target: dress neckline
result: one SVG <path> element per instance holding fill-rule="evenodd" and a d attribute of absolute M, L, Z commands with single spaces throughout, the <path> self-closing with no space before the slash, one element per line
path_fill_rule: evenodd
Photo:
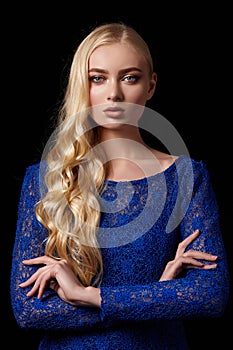
<path fill-rule="evenodd" d="M 113 184 L 136 183 L 144 182 L 145 180 L 147 181 L 155 178 L 158 176 L 164 175 L 168 173 L 174 169 L 174 166 L 175 168 L 178 161 L 179 163 L 182 157 L 183 159 L 184 155 L 180 155 L 175 159 L 173 163 L 164 170 L 160 172 L 156 173 L 146 177 L 146 176 L 141 178 L 128 180 L 115 180 L 107 179 L 105 180 L 105 184 Z"/>

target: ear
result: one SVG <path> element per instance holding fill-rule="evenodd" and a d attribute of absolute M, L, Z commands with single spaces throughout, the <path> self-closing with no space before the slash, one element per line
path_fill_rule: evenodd
<path fill-rule="evenodd" d="M 154 72 L 152 75 L 150 82 L 148 93 L 147 101 L 148 100 L 150 100 L 154 94 L 156 86 L 157 80 L 157 74 Z"/>

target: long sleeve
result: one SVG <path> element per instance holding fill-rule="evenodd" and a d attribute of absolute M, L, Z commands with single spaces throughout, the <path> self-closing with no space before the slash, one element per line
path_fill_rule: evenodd
<path fill-rule="evenodd" d="M 187 173 L 185 169 L 185 165 L 181 161 L 182 180 L 180 184 L 181 196 L 180 207 L 187 207 L 187 211 L 181 221 L 177 228 L 174 229 L 174 235 L 178 230 L 182 240 L 193 232 L 197 228 L 201 230 L 201 235 L 188 247 L 194 249 L 212 253 L 218 255 L 217 268 L 209 270 L 191 269 L 185 274 L 174 280 L 159 282 L 155 279 L 152 283 L 137 284 L 111 285 L 101 287 L 101 295 L 102 299 L 101 312 L 102 319 L 107 320 L 109 319 L 143 321 L 141 320 L 172 320 L 189 319 L 201 317 L 217 317 L 222 315 L 225 309 L 229 295 L 229 278 L 226 254 L 220 227 L 218 207 L 207 169 L 202 162 L 193 162 L 193 174 Z M 162 245 L 161 251 L 157 252 L 159 259 L 166 264 L 166 251 Z M 190 181 L 186 181 L 192 175 L 194 178 L 193 188 L 190 188 Z M 167 233 L 160 231 L 160 237 Z M 186 196 L 191 190 L 191 196 Z M 191 203 L 185 203 L 188 199 Z M 135 277 L 137 272 L 135 269 Z"/>
<path fill-rule="evenodd" d="M 47 290 L 45 296 L 39 300 L 37 297 L 26 297 L 27 291 L 31 288 L 20 288 L 19 284 L 32 275 L 36 270 L 36 266 L 26 266 L 21 262 L 25 259 L 33 258 L 39 256 L 44 255 L 44 241 L 47 236 L 47 232 L 37 220 L 34 211 L 36 202 L 38 201 L 40 196 L 39 165 L 28 167 L 24 178 L 18 208 L 18 218 L 16 230 L 15 244 L 13 249 L 11 279 L 11 299 L 13 311 L 17 322 L 21 328 L 25 328 L 62 330 L 80 330 L 92 328 L 103 327 L 100 317 L 100 311 L 95 308 L 75 307 L 70 305 L 59 298 L 56 293 L 51 290 Z"/>
<path fill-rule="evenodd" d="M 11 284 L 11 297 L 13 310 L 17 323 L 23 328 L 80 331 L 90 329 L 105 329 L 128 321 L 165 320 L 177 320 L 201 317 L 217 317 L 222 315 L 228 300 L 229 290 L 229 279 L 227 261 L 219 221 L 218 207 L 207 169 L 202 163 L 193 162 L 193 172 L 194 184 L 190 189 L 190 182 L 185 180 L 191 177 L 184 162 L 180 160 L 181 184 L 180 182 L 181 199 L 175 213 L 177 215 L 180 208 L 187 208 L 185 214 L 170 234 L 166 232 L 167 222 L 175 203 L 177 188 L 176 174 L 172 166 L 166 173 L 167 187 L 167 201 L 162 201 L 164 209 L 151 228 L 144 234 L 137 237 L 134 242 L 117 247 L 102 249 L 104 268 L 104 276 L 101 288 L 101 311 L 95 308 L 75 307 L 68 304 L 59 298 L 55 292 L 48 290 L 42 299 L 26 296 L 27 290 L 19 287 L 20 283 L 32 275 L 36 268 L 23 265 L 22 260 L 44 255 L 44 242 L 48 233 L 35 217 L 35 205 L 40 197 L 39 165 L 28 168 L 23 182 L 18 209 L 18 217 L 12 261 Z M 175 280 L 158 282 L 167 262 L 173 259 L 179 241 L 191 234 L 197 227 L 201 230 L 200 236 L 190 247 L 218 255 L 217 268 L 210 270 L 191 269 Z M 141 181 L 135 181 L 135 196 L 132 196 L 132 203 L 123 210 L 120 202 L 120 211 L 103 215 L 103 219 L 111 238 L 113 225 L 121 225 L 123 219 L 122 236 L 129 236 L 127 223 L 134 220 L 134 213 L 139 204 L 139 213 L 146 200 L 141 191 Z M 160 179 L 156 176 L 151 178 L 152 183 L 150 188 L 156 197 L 151 199 L 152 205 L 145 217 L 149 219 L 149 215 L 158 205 L 161 194 L 159 190 Z M 110 186 L 106 196 L 110 198 L 115 198 L 114 187 Z M 143 229 L 137 224 L 138 230 Z M 129 189 L 133 188 L 131 183 Z M 143 217 L 142 226 L 145 221 Z M 191 196 L 186 195 L 191 192 Z"/>
<path fill-rule="evenodd" d="M 101 308 L 74 307 L 60 299 L 56 293 L 48 288 L 43 298 L 27 297 L 27 292 L 30 288 L 20 288 L 19 284 L 30 277 L 36 270 L 37 266 L 24 266 L 23 260 L 43 255 L 48 231 L 37 221 L 35 214 L 35 205 L 40 198 L 44 187 L 40 181 L 40 164 L 34 165 L 28 168 L 23 181 L 18 208 L 15 242 L 12 257 L 11 286 L 11 302 L 16 321 L 21 328 L 41 330 L 44 334 L 39 349 L 69 349 L 74 348 L 85 349 L 90 348 L 125 349 L 126 344 L 133 349 L 166 349 L 177 348 L 188 349 L 182 320 L 204 317 L 218 317 L 223 314 L 229 295 L 229 275 L 226 256 L 220 226 L 218 208 L 208 172 L 201 162 L 192 161 L 192 172 L 188 166 L 186 157 L 180 157 L 177 162 L 167 169 L 164 173 L 156 174 L 148 178 L 123 182 L 106 181 L 105 189 L 101 195 L 103 199 L 100 225 L 98 235 L 103 261 L 104 272 L 100 289 L 101 293 Z M 160 277 L 167 263 L 173 259 L 179 242 L 192 233 L 197 227 L 201 230 L 200 236 L 188 247 L 218 255 L 217 268 L 210 270 L 191 269 L 183 273 L 175 280 L 159 282 Z"/>

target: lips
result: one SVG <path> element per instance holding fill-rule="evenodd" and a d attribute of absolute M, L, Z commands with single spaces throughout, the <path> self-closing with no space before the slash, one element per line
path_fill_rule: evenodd
<path fill-rule="evenodd" d="M 124 109 L 117 107 L 109 107 L 105 109 L 104 108 L 104 112 L 107 117 L 114 118 L 118 118 L 116 117 L 122 116 L 123 112 L 124 114 Z"/>

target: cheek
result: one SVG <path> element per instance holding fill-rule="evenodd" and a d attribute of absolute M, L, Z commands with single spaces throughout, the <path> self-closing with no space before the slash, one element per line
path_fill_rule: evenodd
<path fill-rule="evenodd" d="M 101 90 L 103 89 L 92 87 L 89 92 L 90 98 L 90 102 L 92 106 L 95 105 L 99 104 L 104 102 L 104 92 Z"/>
<path fill-rule="evenodd" d="M 129 102 L 134 103 L 140 105 L 144 105 L 146 103 L 147 99 L 148 96 L 146 92 L 146 88 L 141 86 L 134 89 L 128 91 L 128 95 L 127 92 L 125 95 L 128 103 Z"/>

